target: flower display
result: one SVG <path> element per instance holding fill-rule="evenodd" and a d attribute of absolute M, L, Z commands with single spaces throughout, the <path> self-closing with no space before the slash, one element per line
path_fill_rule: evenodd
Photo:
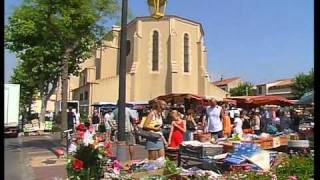
<path fill-rule="evenodd" d="M 81 170 L 82 169 L 84 165 L 83 161 L 76 159 L 75 159 L 72 164 L 73 169 L 77 170 Z"/>
<path fill-rule="evenodd" d="M 76 129 L 78 129 L 74 135 L 73 140 L 69 147 L 69 153 L 72 153 L 72 156 L 69 156 L 66 167 L 67 169 L 68 179 L 72 180 L 75 179 L 97 179 L 103 175 L 103 168 L 106 164 L 112 155 L 112 145 L 108 142 L 104 142 L 103 134 L 97 134 L 92 128 L 90 132 L 90 127 L 86 128 L 83 124 L 79 124 Z"/>

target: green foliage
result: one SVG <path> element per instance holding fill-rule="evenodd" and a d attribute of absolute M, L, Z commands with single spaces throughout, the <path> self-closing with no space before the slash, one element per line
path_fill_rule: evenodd
<path fill-rule="evenodd" d="M 245 83 L 242 83 L 238 86 L 234 88 L 230 89 L 230 92 L 231 96 L 244 96 L 248 95 L 251 96 L 255 94 L 253 87 L 253 85 L 252 84 L 248 82 L 243 82 Z"/>
<path fill-rule="evenodd" d="M 36 99 L 37 90 L 36 83 L 31 80 L 33 79 L 28 78 L 28 73 L 23 69 L 23 65 L 20 63 L 18 63 L 18 64 L 14 70 L 10 80 L 10 83 L 16 84 L 20 84 L 20 106 L 22 110 L 21 113 L 25 113 L 26 112 L 26 108 Z"/>
<path fill-rule="evenodd" d="M 118 11 L 118 0 L 24 0 L 21 6 L 18 7 L 8 19 L 8 23 L 5 27 L 5 48 L 16 54 L 16 56 L 20 61 L 19 65 L 12 78 L 13 83 L 14 82 L 23 84 L 23 95 L 22 103 L 27 104 L 31 102 L 30 98 L 34 95 L 36 91 L 40 92 L 41 97 L 45 97 L 43 103 L 45 104 L 54 92 L 62 72 L 63 60 L 67 60 L 68 64 L 68 71 L 69 75 L 77 75 L 80 69 L 79 64 L 93 55 L 92 51 L 97 41 L 101 40 L 106 31 L 105 25 L 108 19 L 115 18 L 114 14 Z M 26 86 L 23 81 L 27 84 Z"/>
<path fill-rule="evenodd" d="M 313 90 L 314 88 L 314 71 L 312 68 L 311 71 L 307 74 L 301 73 L 296 76 L 294 80 L 294 83 L 292 87 L 293 91 L 293 95 L 294 94 L 296 99 L 300 99 L 304 94 Z"/>
<path fill-rule="evenodd" d="M 176 164 L 172 161 L 171 161 L 167 158 L 166 157 L 165 162 L 164 174 L 177 174 L 178 172 L 178 170 Z"/>
<path fill-rule="evenodd" d="M 280 164 L 276 170 L 277 177 L 280 179 L 285 179 L 289 176 L 296 176 L 298 180 L 299 179 L 308 179 L 313 178 L 314 172 L 314 159 L 313 155 L 302 156 L 294 155 L 296 156 L 291 156 L 291 157 Z"/>

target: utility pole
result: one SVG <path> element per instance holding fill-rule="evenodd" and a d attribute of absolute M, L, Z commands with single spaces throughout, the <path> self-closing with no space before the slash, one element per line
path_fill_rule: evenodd
<path fill-rule="evenodd" d="M 126 93 L 126 61 L 127 45 L 126 40 L 127 42 L 127 22 L 128 4 L 128 0 L 122 0 L 122 5 L 121 24 L 120 45 L 120 54 L 119 75 L 119 88 L 118 109 L 118 132 L 117 153 L 117 159 L 121 162 L 127 161 L 128 159 L 128 148 L 125 141 L 125 115 Z"/>
<path fill-rule="evenodd" d="M 68 60 L 67 58 L 63 58 L 63 69 L 61 79 L 62 83 L 62 87 L 61 100 L 62 100 L 61 107 L 61 126 L 62 130 L 67 130 L 67 109 L 68 91 Z"/>

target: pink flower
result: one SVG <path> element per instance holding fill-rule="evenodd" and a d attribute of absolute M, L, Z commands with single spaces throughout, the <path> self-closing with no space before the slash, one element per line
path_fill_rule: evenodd
<path fill-rule="evenodd" d="M 296 180 L 298 179 L 294 176 L 288 176 L 287 180 Z"/>

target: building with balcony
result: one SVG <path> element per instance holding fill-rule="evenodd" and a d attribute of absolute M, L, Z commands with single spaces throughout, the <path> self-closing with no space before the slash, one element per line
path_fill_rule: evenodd
<path fill-rule="evenodd" d="M 272 82 L 256 85 L 256 89 L 257 95 L 272 95 L 281 96 L 285 97 L 289 99 L 293 99 L 294 97 L 293 93 L 292 92 L 293 79 L 280 79 L 282 80 L 277 80 Z"/>

